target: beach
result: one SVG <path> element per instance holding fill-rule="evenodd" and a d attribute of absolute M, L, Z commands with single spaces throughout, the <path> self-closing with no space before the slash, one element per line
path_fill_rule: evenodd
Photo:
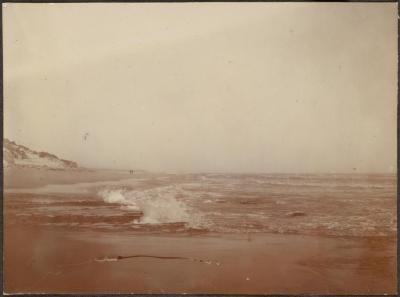
<path fill-rule="evenodd" d="M 20 226 L 20 228 L 6 229 L 4 274 L 5 278 L 5 292 L 18 293 L 197 293 L 258 294 L 394 294 L 396 290 L 396 243 L 394 239 L 371 238 L 367 239 L 345 238 L 329 238 L 313 236 L 257 234 L 238 236 L 223 235 L 213 236 L 149 236 L 145 235 L 80 232 L 60 232 L 52 230 L 34 230 Z M 140 255 L 181 256 L 214 261 L 210 264 L 185 260 L 167 260 L 147 258 L 137 258 L 106 262 L 96 262 L 95 257 Z"/>
<path fill-rule="evenodd" d="M 186 218 L 186 213 L 157 213 L 154 201 L 158 203 L 160 196 L 171 195 L 170 180 L 185 182 L 187 191 L 199 177 L 168 176 L 164 174 L 133 176 L 110 172 L 102 175 L 100 184 L 94 181 L 101 175 L 97 173 L 85 173 L 92 186 L 85 183 L 77 186 L 75 178 L 69 177 L 71 188 L 48 186 L 55 182 L 49 178 L 40 183 L 30 182 L 30 188 L 15 187 L 4 193 L 4 292 L 9 293 L 201 293 L 252 294 L 395 294 L 397 289 L 396 266 L 396 230 L 383 222 L 373 230 L 370 225 L 362 229 L 352 226 L 347 229 L 334 224 L 325 228 L 323 223 L 311 228 L 305 223 L 316 221 L 307 210 L 301 209 L 284 217 L 287 223 L 299 226 L 297 231 L 292 227 L 276 231 L 269 221 L 271 214 L 256 218 L 244 228 L 242 219 L 228 202 L 220 202 L 227 197 L 220 195 L 212 201 L 210 190 L 219 177 L 204 175 L 202 179 L 209 178 L 207 189 L 209 195 L 203 198 L 203 205 L 209 207 L 214 203 L 213 216 L 202 215 L 207 224 L 199 225 L 198 219 L 194 220 L 197 225 L 181 222 L 169 222 L 167 219 Z M 259 203 L 255 206 L 254 197 L 249 197 L 251 191 L 246 188 L 247 198 L 234 189 L 228 190 L 228 183 L 225 191 L 238 193 L 240 209 L 244 218 L 251 207 L 271 209 L 272 203 Z M 115 199 L 115 192 L 112 197 L 93 193 L 104 193 L 104 188 L 115 190 L 122 186 L 117 183 L 125 184 L 124 197 L 129 199 L 134 191 L 136 204 Z M 180 203 L 187 202 L 187 209 L 193 210 L 197 204 L 189 204 L 181 190 L 175 194 Z M 282 210 L 286 215 L 289 209 L 286 204 L 273 204 L 275 214 Z M 277 190 L 271 186 L 272 177 L 261 177 L 269 183 L 265 190 L 277 194 Z M 226 217 L 227 224 L 218 223 L 223 219 L 214 215 L 219 208 Z M 63 176 L 77 175 L 72 171 L 59 171 L 57 179 Z M 196 201 L 205 193 L 191 189 Z M 143 204 L 143 193 L 152 197 L 150 204 Z M 140 222 L 140 212 L 144 212 L 153 216 Z M 236 180 L 242 180 L 247 177 L 229 177 L 229 186 Z M 388 208 L 395 202 L 395 196 L 389 196 Z M 375 196 L 382 188 L 374 186 L 372 191 Z M 196 217 L 200 212 L 191 212 L 189 218 Z M 246 182 L 251 189 L 257 190 L 256 186 Z M 131 189 L 132 183 L 131 179 L 135 180 L 135 190 Z M 268 221 L 268 229 L 260 224 Z M 314 185 L 308 193 L 316 192 Z M 232 225 L 234 217 L 239 225 Z M 163 189 L 154 193 L 154 187 Z M 228 177 L 224 176 L 223 182 L 227 183 Z M 163 218 L 167 221 L 154 223 Z M 373 183 L 370 176 L 367 184 Z M 81 191 L 82 187 L 91 191 Z M 355 222 L 349 219 L 348 224 Z"/>
<path fill-rule="evenodd" d="M 154 294 L 165 295 L 172 294 L 258 296 L 397 295 L 398 212 L 398 3 L 391 1 L 356 1 L 352 3 L 286 1 L 282 3 L 263 1 L 220 1 L 212 2 L 147 1 L 40 3 L 36 1 L 6 1 L 2 4 L 3 72 L 3 294 Z"/>

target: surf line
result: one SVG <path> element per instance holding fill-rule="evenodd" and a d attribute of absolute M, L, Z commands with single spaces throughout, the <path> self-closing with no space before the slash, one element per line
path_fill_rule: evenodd
<path fill-rule="evenodd" d="M 95 261 L 100 262 L 110 262 L 117 261 L 134 258 L 150 258 L 166 260 L 186 260 L 196 262 L 204 263 L 209 265 L 214 264 L 218 266 L 220 266 L 220 262 L 216 261 L 199 259 L 195 258 L 186 257 L 174 256 L 157 256 L 151 255 L 137 254 L 139 255 L 123 256 L 111 257 L 107 257 L 95 258 Z"/>

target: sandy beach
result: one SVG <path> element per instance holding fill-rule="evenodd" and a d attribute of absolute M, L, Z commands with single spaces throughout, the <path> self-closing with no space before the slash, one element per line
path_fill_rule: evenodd
<path fill-rule="evenodd" d="M 81 169 L 81 168 L 74 170 L 50 170 L 46 168 L 12 167 L 6 169 L 4 176 L 4 188 L 35 188 L 51 184 L 68 184 L 88 182 L 106 181 L 119 180 L 130 177 L 130 176 L 127 170 L 103 170 Z"/>
<path fill-rule="evenodd" d="M 359 239 L 355 238 L 335 238 L 311 236 L 265 234 L 198 236 L 170 236 L 59 231 L 42 229 L 32 229 L 21 226 L 5 229 L 5 261 L 4 270 L 5 292 L 11 293 L 181 293 L 300 294 L 394 294 L 396 290 L 396 239 L 378 238 Z M 104 257 L 129 256 L 133 255 L 177 256 L 198 259 L 206 262 L 181 259 L 133 258 L 106 262 L 95 261 Z"/>

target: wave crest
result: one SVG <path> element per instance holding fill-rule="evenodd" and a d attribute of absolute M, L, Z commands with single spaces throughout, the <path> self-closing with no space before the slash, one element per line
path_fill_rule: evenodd
<path fill-rule="evenodd" d="M 123 189 L 106 189 L 99 192 L 99 194 L 106 203 L 116 203 L 122 205 L 126 210 L 142 212 L 142 216 L 138 219 L 134 220 L 134 223 L 139 224 L 157 224 L 184 223 L 187 227 L 194 228 L 203 228 L 204 224 L 202 217 L 191 208 L 183 201 L 177 197 L 182 196 L 184 191 L 178 187 L 174 186 L 163 187 L 154 188 L 138 191 L 140 190 L 135 190 L 131 191 Z"/>

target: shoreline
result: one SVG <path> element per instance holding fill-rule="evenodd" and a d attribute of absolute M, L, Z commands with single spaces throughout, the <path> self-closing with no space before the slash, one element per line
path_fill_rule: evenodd
<path fill-rule="evenodd" d="M 78 183 L 85 183 L 107 181 L 116 181 L 129 178 L 136 175 L 130 175 L 127 171 L 117 170 L 108 170 L 106 169 L 102 170 L 83 168 L 60 170 L 51 170 L 43 168 L 15 167 L 4 168 L 4 191 L 10 190 L 36 188 L 44 187 L 50 185 L 68 185 Z M 147 173 L 139 173 L 142 174 L 149 174 Z"/>
<path fill-rule="evenodd" d="M 8 190 L 38 188 L 50 185 L 69 185 L 83 183 L 110 181 L 117 181 L 125 179 L 149 177 L 151 176 L 155 177 L 166 174 L 179 175 L 212 175 L 229 174 L 239 176 L 250 176 L 258 174 L 256 173 L 216 173 L 212 172 L 186 173 L 172 173 L 154 172 L 142 170 L 138 170 L 133 174 L 129 174 L 129 170 L 117 169 L 105 169 L 85 168 L 81 167 L 74 169 L 63 169 L 65 170 L 43 168 L 27 167 L 4 167 L 4 189 Z M 261 175 L 270 176 L 278 175 L 285 176 L 313 176 L 317 175 L 330 176 L 344 176 L 348 175 L 369 176 L 389 176 L 395 178 L 398 176 L 394 173 L 369 173 L 322 173 L 318 174 L 304 173 L 260 173 Z"/>
<path fill-rule="evenodd" d="M 341 216 L 344 207 L 357 206 L 338 199 L 340 203 L 323 204 L 318 196 L 304 202 L 309 209 L 298 203 L 296 196 L 275 185 L 276 192 L 270 190 L 271 199 L 265 199 L 263 189 L 253 185 L 259 194 L 248 197 L 248 193 L 237 188 L 223 195 L 239 195 L 237 204 L 220 203 L 216 201 L 212 204 L 196 204 L 199 209 L 221 212 L 221 219 L 229 217 L 229 211 L 243 215 L 241 220 L 235 220 L 238 232 L 200 231 L 196 229 L 163 228 L 148 226 L 142 229 L 124 229 L 133 218 L 133 213 L 122 209 L 120 204 L 113 205 L 93 198 L 97 185 L 124 186 L 123 180 L 144 177 L 142 183 L 129 185 L 144 193 L 154 187 L 193 181 L 184 176 L 158 180 L 157 174 L 141 173 L 133 174 L 110 171 L 51 171 L 32 169 L 23 169 L 5 173 L 6 182 L 3 200 L 4 230 L 4 273 L 3 284 L 5 293 L 60 293 L 83 294 L 120 293 L 139 293 L 244 294 L 358 294 L 395 294 L 397 290 L 397 236 L 391 236 L 398 233 L 385 225 L 385 213 L 372 221 L 390 236 L 378 236 L 379 229 L 361 236 L 328 234 L 329 228 L 315 229 L 315 234 L 308 233 L 307 228 L 296 228 L 295 222 L 307 223 L 313 216 L 289 218 L 285 216 L 289 211 L 298 210 L 308 213 L 333 212 Z M 278 232 L 269 232 L 260 228 L 246 230 L 246 213 L 259 211 L 254 199 L 259 199 L 266 203 L 261 205 L 266 212 L 281 214 L 271 218 L 263 217 L 265 226 L 293 226 Z M 388 212 L 395 203 L 394 196 L 377 191 L 376 195 L 386 198 L 383 205 Z M 382 203 L 372 202 L 364 208 L 382 210 Z M 349 209 L 348 216 L 356 216 L 358 207 Z M 160 202 L 164 194 L 156 192 L 156 201 Z M 10 191 L 10 184 L 15 184 L 17 194 Z M 151 210 L 158 211 L 160 207 L 150 203 Z M 201 202 L 209 197 L 195 196 Z M 216 183 L 216 187 L 224 187 L 225 183 Z M 355 197 L 361 197 L 359 192 L 353 190 Z M 167 192 L 175 197 L 179 192 Z M 98 227 L 97 222 L 102 222 L 104 227 Z M 351 226 L 357 228 L 361 225 L 356 223 Z M 304 191 L 303 195 L 309 196 L 309 191 Z M 304 230 L 297 233 L 289 230 Z M 92 186 L 87 193 L 88 183 Z"/>

